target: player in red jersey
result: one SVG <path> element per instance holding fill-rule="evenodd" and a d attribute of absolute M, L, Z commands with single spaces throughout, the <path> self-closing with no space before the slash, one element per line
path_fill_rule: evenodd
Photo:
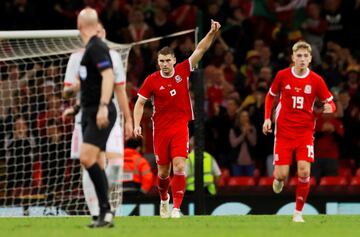
<path fill-rule="evenodd" d="M 169 177 L 172 164 L 174 174 L 171 185 L 173 200 L 173 209 L 171 213 L 172 218 L 180 218 L 180 207 L 184 195 L 186 182 L 185 169 L 186 159 L 188 155 L 189 142 L 188 121 L 193 120 L 193 115 L 189 92 L 189 77 L 191 72 L 196 66 L 210 46 L 216 35 L 220 27 L 219 23 L 212 20 L 210 30 L 207 34 L 199 43 L 190 57 L 175 66 L 176 60 L 173 50 L 167 46 L 158 52 L 158 63 L 160 70 L 148 76 L 144 82 L 138 93 L 138 98 L 134 110 L 134 136 L 139 137 L 142 133 L 140 123 L 143 113 L 144 103 L 151 98 L 154 108 L 153 118 L 154 131 L 153 135 L 154 145 L 154 152 L 158 168 L 158 188 L 161 200 L 160 207 L 160 216 L 166 218 L 170 216 L 169 207 L 169 198 L 168 189 L 170 185 L 170 181 Z"/>
<path fill-rule="evenodd" d="M 280 193 L 284 185 L 284 181 L 287 177 L 289 173 L 289 167 L 292 162 L 293 155 L 295 155 L 297 162 L 297 166 L 298 180 L 296 188 L 296 207 L 293 218 L 293 222 L 304 222 L 301 213 L 309 192 L 310 184 L 310 170 L 311 164 L 314 160 L 313 136 L 315 125 L 315 117 L 313 109 L 316 98 L 324 104 L 323 109 L 323 113 L 333 113 L 336 109 L 332 96 L 322 78 L 308 68 L 312 58 L 311 53 L 311 46 L 307 43 L 303 41 L 296 42 L 292 49 L 292 56 L 293 66 L 278 72 L 274 80 L 266 97 L 265 106 L 265 120 L 263 126 L 263 133 L 266 134 L 272 132 L 271 125 L 271 115 L 274 99 L 278 96 L 279 100 L 275 112 L 275 127 L 274 166 L 275 164 L 274 174 L 273 189 L 275 193 Z"/>

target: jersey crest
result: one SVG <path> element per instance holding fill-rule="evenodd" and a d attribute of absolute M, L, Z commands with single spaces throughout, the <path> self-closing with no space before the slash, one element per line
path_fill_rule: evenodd
<path fill-rule="evenodd" d="M 182 79 L 180 75 L 176 75 L 175 78 L 176 83 L 178 83 L 182 81 Z"/>
<path fill-rule="evenodd" d="M 304 89 L 304 93 L 309 94 L 311 94 L 312 89 L 311 85 L 306 85 Z"/>

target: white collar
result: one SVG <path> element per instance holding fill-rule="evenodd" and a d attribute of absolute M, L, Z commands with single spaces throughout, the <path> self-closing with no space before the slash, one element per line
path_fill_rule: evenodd
<path fill-rule="evenodd" d="M 162 71 L 160 69 L 160 75 L 164 78 L 172 78 L 174 76 L 175 72 L 175 68 L 174 67 L 172 74 L 168 76 L 163 75 Z"/>
<path fill-rule="evenodd" d="M 309 67 L 308 69 L 307 67 L 306 70 L 305 74 L 301 75 L 302 76 L 297 75 L 295 71 L 295 67 L 291 67 L 291 72 L 294 77 L 299 78 L 305 78 L 309 75 L 310 71 Z"/>

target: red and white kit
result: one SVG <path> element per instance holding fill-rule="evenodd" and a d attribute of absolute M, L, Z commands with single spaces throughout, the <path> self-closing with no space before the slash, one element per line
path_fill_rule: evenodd
<path fill-rule="evenodd" d="M 330 102 L 333 98 L 324 81 L 319 75 L 308 69 L 306 73 L 300 77 L 295 74 L 293 66 L 278 72 L 270 88 L 269 93 L 273 96 L 279 95 L 279 101 L 275 111 L 275 132 L 274 165 L 286 165 L 291 164 L 293 152 L 296 152 L 296 160 L 305 160 L 310 162 L 314 162 L 313 136 L 315 125 L 315 117 L 313 109 L 316 98 L 323 102 Z"/>
<path fill-rule="evenodd" d="M 158 71 L 148 76 L 140 89 L 138 95 L 143 98 L 152 100 L 153 106 L 154 142 L 154 152 L 158 164 L 161 165 L 169 164 L 175 156 L 188 157 L 188 121 L 193 120 L 194 117 L 189 92 L 189 78 L 192 68 L 188 59 L 175 66 L 173 76 L 165 77 Z"/>

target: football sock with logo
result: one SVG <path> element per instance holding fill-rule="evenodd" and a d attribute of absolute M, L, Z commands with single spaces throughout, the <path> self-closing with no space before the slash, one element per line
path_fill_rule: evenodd
<path fill-rule="evenodd" d="M 296 188 L 296 211 L 297 211 L 301 212 L 307 199 L 308 194 L 310 189 L 310 177 L 298 177 L 298 180 Z"/>
<path fill-rule="evenodd" d="M 161 200 L 167 200 L 168 198 L 168 191 L 170 182 L 170 178 L 169 177 L 163 178 L 162 179 L 159 175 L 158 178 L 158 189 L 160 196 Z"/>
<path fill-rule="evenodd" d="M 186 177 L 185 173 L 174 173 L 174 176 L 172 180 L 171 186 L 172 190 L 173 202 L 173 208 L 178 208 L 179 210 L 183 199 L 186 185 Z"/>

